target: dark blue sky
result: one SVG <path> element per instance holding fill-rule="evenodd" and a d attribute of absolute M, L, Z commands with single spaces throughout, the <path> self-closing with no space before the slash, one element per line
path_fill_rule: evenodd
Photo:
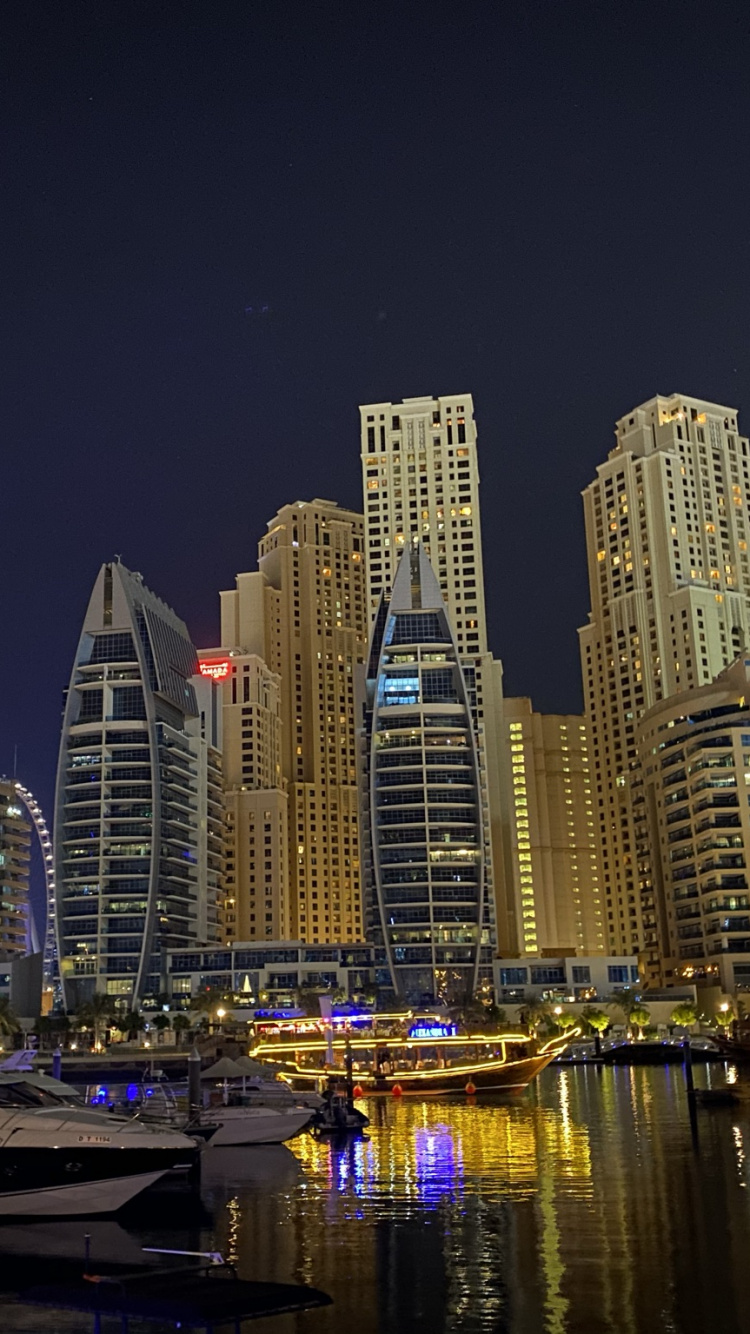
<path fill-rule="evenodd" d="M 18 743 L 20 776 L 50 805 L 63 688 L 91 585 L 101 562 L 116 552 L 185 617 L 199 646 L 218 636 L 218 590 L 255 563 L 257 539 L 280 503 L 321 495 L 359 506 L 358 402 L 408 395 L 473 392 L 479 426 L 485 561 L 492 649 L 504 659 L 508 692 L 530 693 L 540 709 L 571 710 L 581 705 L 576 629 L 588 612 L 580 492 L 609 448 L 615 418 L 655 392 L 684 391 L 744 408 L 748 383 L 750 52 L 746 6 L 636 4 L 283 4 L 36 3 L 9 7 L 3 18 L 2 428 L 3 626 L 0 769 L 9 769 Z"/>

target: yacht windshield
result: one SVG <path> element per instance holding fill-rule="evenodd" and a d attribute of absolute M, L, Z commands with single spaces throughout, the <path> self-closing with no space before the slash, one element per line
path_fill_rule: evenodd
<path fill-rule="evenodd" d="M 20 1081 L 15 1083 L 0 1083 L 0 1107 L 61 1107 L 65 1105 L 60 1097 L 48 1090 Z"/>

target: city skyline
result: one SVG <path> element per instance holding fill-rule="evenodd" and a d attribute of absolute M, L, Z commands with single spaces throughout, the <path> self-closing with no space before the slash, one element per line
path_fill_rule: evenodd
<path fill-rule="evenodd" d="M 575 630 L 587 611 L 579 494 L 606 450 L 614 421 L 634 402 L 678 388 L 741 408 L 747 396 L 746 327 L 747 254 L 737 222 L 746 188 L 733 154 L 750 120 L 740 42 L 725 12 L 710 25 L 674 25 L 659 15 L 602 11 L 582 25 L 568 9 L 536 14 L 474 9 L 470 15 L 348 13 L 342 25 L 317 25 L 310 13 L 292 30 L 281 12 L 226 11 L 191 25 L 159 13 L 103 15 L 86 2 L 68 16 L 45 2 L 10 15 L 6 273 L 3 384 L 5 539 L 16 566 L 4 585 L 4 611 L 14 651 L 6 653 L 0 704 L 0 770 L 18 772 L 49 809 L 60 702 L 75 641 L 73 625 L 101 560 L 118 550 L 184 611 L 196 643 L 219 642 L 214 594 L 252 561 L 255 533 L 289 497 L 333 494 L 343 507 L 358 508 L 357 404 L 471 388 L 481 428 L 484 553 L 489 641 L 504 664 L 508 694 L 529 694 L 543 712 L 580 709 Z M 689 80 L 664 80 L 664 50 L 677 68 L 707 71 L 700 106 Z M 664 163 L 690 162 L 690 203 L 666 182 Z M 732 207 L 719 211 L 703 180 L 732 180 Z M 556 671 L 544 660 L 553 643 Z"/>

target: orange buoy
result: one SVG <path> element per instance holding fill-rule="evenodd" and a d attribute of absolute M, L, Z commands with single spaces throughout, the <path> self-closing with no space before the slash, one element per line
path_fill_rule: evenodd
<path fill-rule="evenodd" d="M 361 1086 L 355 1085 L 353 1089 L 353 1096 L 356 1098 L 363 1097 L 363 1091 Z"/>
<path fill-rule="evenodd" d="M 476 1087 L 471 1080 L 465 1085 L 465 1092 L 470 1096 L 476 1094 Z"/>
<path fill-rule="evenodd" d="M 393 1085 L 392 1092 L 392 1096 L 399 1099 L 402 1095 L 402 1090 L 401 1085 L 397 1083 Z"/>

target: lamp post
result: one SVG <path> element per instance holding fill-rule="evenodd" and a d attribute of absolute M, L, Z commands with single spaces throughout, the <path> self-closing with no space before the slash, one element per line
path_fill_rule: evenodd
<path fill-rule="evenodd" d="M 222 1032 L 222 1021 L 226 1014 L 224 1007 L 219 1007 L 216 1012 L 217 1017 L 219 1021 L 219 1032 Z"/>

